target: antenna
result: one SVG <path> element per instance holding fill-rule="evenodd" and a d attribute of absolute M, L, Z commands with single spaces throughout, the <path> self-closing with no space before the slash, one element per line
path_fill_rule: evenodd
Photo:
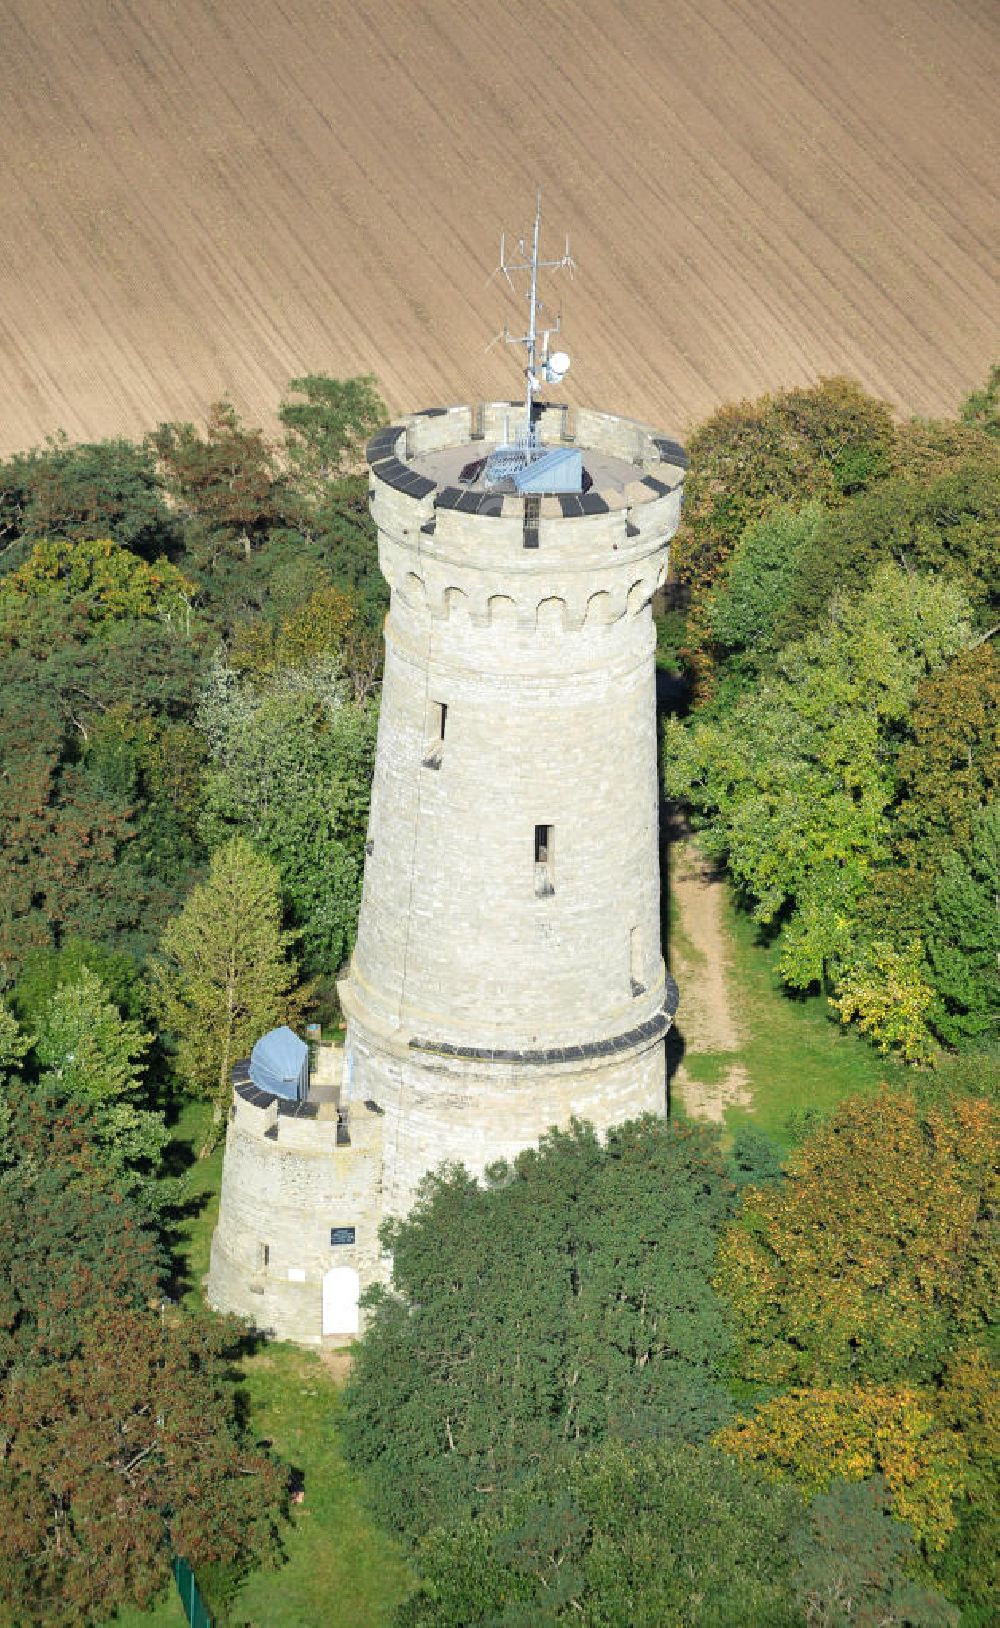
<path fill-rule="evenodd" d="M 524 345 L 527 351 L 525 408 L 527 447 L 534 447 L 536 439 L 533 417 L 534 396 L 544 383 L 560 384 L 569 368 L 571 359 L 563 352 L 548 353 L 551 335 L 561 332 L 561 317 L 557 315 L 552 325 L 538 331 L 538 314 L 545 309 L 538 297 L 538 274 L 540 270 L 575 270 L 567 234 L 564 253 L 558 259 L 539 259 L 541 220 L 541 190 L 536 195 L 536 211 L 531 238 L 530 257 L 524 236 L 518 239 L 514 259 L 507 259 L 506 233 L 501 234 L 499 264 L 495 271 L 502 272 L 515 294 L 514 274 L 527 272 L 529 276 L 527 295 L 529 306 L 528 332 L 520 335 L 511 334 L 506 324 L 498 339 L 503 339 L 504 343 Z M 537 368 L 540 338 L 541 342 L 541 370 Z"/>

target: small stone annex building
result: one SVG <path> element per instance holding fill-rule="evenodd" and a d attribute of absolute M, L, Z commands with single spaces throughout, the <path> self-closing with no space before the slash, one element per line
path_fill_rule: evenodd
<path fill-rule="evenodd" d="M 637 422 L 577 407 L 535 405 L 536 433 L 547 452 L 536 478 L 491 482 L 488 458 L 509 444 L 518 403 L 490 402 L 415 413 L 379 433 L 369 445 L 370 497 L 391 604 L 385 627 L 385 670 L 358 941 L 340 992 L 348 1027 L 343 1053 L 322 1049 L 305 1097 L 267 1089 L 245 1064 L 236 1071 L 209 1285 L 210 1302 L 280 1336 L 310 1344 L 358 1332 L 358 1291 L 388 1275 L 377 1237 L 380 1221 L 408 1211 L 423 1175 L 447 1159 L 478 1173 L 576 1115 L 602 1128 L 665 1106 L 665 1036 L 678 1000 L 660 949 L 653 595 L 666 577 L 669 541 L 678 524 L 686 459 L 678 445 Z"/>

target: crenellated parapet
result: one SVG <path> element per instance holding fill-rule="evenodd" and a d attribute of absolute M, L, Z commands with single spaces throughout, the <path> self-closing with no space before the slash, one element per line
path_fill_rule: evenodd
<path fill-rule="evenodd" d="M 491 446 L 509 436 L 519 403 L 491 402 L 416 413 L 380 432 L 369 445 L 371 509 L 379 531 L 381 567 L 394 593 L 394 608 L 418 617 L 467 619 L 474 626 L 514 626 L 523 631 L 577 630 L 641 614 L 667 575 L 668 543 L 678 523 L 686 457 L 679 446 L 641 423 L 583 409 L 543 407 L 537 426 L 545 445 L 577 446 L 583 458 L 587 489 L 579 494 L 529 495 L 487 490 L 471 474 Z"/>
<path fill-rule="evenodd" d="M 213 1238 L 208 1298 L 215 1307 L 244 1316 L 259 1329 L 306 1343 L 357 1333 L 357 1312 L 331 1301 L 331 1287 L 339 1293 L 346 1275 L 354 1287 L 353 1298 L 382 1275 L 377 1233 L 382 1214 L 383 1115 L 378 1104 L 356 1101 L 349 1110 L 339 1104 L 339 1073 L 335 1087 L 300 1101 L 283 1098 L 254 1085 L 246 1060 L 233 1068 L 233 1092 L 228 1122 L 219 1221 Z"/>

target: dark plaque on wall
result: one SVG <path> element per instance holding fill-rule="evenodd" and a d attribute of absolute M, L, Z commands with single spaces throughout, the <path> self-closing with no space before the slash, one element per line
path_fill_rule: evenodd
<path fill-rule="evenodd" d="M 330 1236 L 331 1246 L 356 1244 L 356 1228 L 352 1227 L 335 1227 L 331 1229 Z"/>

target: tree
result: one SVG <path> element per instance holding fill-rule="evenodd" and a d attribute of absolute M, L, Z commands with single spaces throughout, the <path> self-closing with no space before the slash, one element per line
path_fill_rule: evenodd
<path fill-rule="evenodd" d="M 97 539 L 111 537 L 119 544 L 150 559 L 171 551 L 177 546 L 176 527 L 165 502 L 165 497 L 150 450 L 123 439 L 71 445 L 62 435 L 0 467 L 0 489 L 8 494 L 11 541 L 20 540 L 26 545 L 43 538 Z"/>
<path fill-rule="evenodd" d="M 861 901 L 872 873 L 888 851 L 888 811 L 894 793 L 893 750 L 921 679 L 944 666 L 969 640 L 968 604 L 957 587 L 888 566 L 878 572 L 866 592 L 837 599 L 815 633 L 781 651 L 772 675 L 718 720 L 696 718 L 691 726 L 668 719 L 665 740 L 666 793 L 695 805 L 706 819 L 702 839 L 712 856 L 725 861 L 738 888 L 760 924 L 781 924 L 780 976 L 795 989 L 835 978 L 840 964 L 853 955 Z"/>
<path fill-rule="evenodd" d="M 20 1068 L 34 1041 L 22 1032 L 16 1019 L 9 1009 L 4 999 L 0 996 L 0 1092 L 4 1092 L 18 1080 Z"/>
<path fill-rule="evenodd" d="M 794 390 L 722 407 L 698 429 L 689 444 L 690 470 L 686 483 L 684 527 L 678 537 L 677 568 L 682 580 L 710 588 L 746 527 L 782 503 L 801 504 L 811 498 L 834 503 L 890 473 L 896 433 L 888 406 L 866 395 L 853 381 L 832 377 L 807 390 Z"/>
<path fill-rule="evenodd" d="M 938 872 L 928 918 L 927 954 L 938 998 L 930 1018 L 936 1030 L 949 1045 L 997 1040 L 1000 1010 L 1000 809 L 994 804 L 973 814 L 969 838 L 962 850 L 945 855 Z"/>
<path fill-rule="evenodd" d="M 797 554 L 794 570 L 787 584 L 777 629 L 779 643 L 805 636 L 815 626 L 834 593 L 863 589 L 881 566 L 891 561 L 910 571 L 932 572 L 957 584 L 967 596 L 978 620 L 995 620 L 995 547 L 1000 514 L 1000 449 L 989 446 L 985 455 L 964 463 L 930 481 L 893 479 L 857 496 L 848 504 L 827 514 Z"/>
<path fill-rule="evenodd" d="M 963 1492 L 967 1458 L 960 1436 L 949 1429 L 936 1410 L 934 1397 L 918 1386 L 905 1385 L 834 1384 L 796 1388 L 761 1404 L 752 1419 L 738 1419 L 717 1434 L 716 1444 L 780 1480 L 789 1479 L 800 1485 L 806 1497 L 825 1490 L 837 1479 L 853 1482 L 881 1475 L 888 1486 L 897 1518 L 911 1526 L 915 1535 L 932 1554 L 942 1552 L 957 1527 L 956 1497 Z"/>
<path fill-rule="evenodd" d="M 936 1380 L 957 1337 L 984 1329 L 1000 1269 L 1000 1258 L 990 1219 L 996 1199 L 996 1157 L 1000 1141 L 996 1111 L 983 1100 L 960 1100 L 952 1106 L 921 1106 L 910 1096 L 884 1092 L 873 1098 L 851 1098 L 787 1159 L 785 1183 L 745 1191 L 741 1213 L 720 1244 L 717 1284 L 732 1304 L 738 1324 L 741 1372 L 749 1379 L 802 1385 L 859 1380 L 884 1382 Z"/>
<path fill-rule="evenodd" d="M 932 881 L 934 864 L 947 851 L 965 844 L 970 834 L 973 814 L 993 800 L 1000 788 L 1000 665 L 989 641 L 961 651 L 945 666 L 927 676 L 918 686 L 905 725 L 906 737 L 897 754 L 897 805 L 893 814 L 894 868 L 905 866 L 928 871 Z"/>
<path fill-rule="evenodd" d="M 157 1173 L 168 1134 L 162 1115 L 143 1105 L 145 1055 L 152 1038 L 136 1021 L 122 1018 L 99 977 L 83 965 L 75 981 L 58 985 L 42 1012 L 34 1052 L 42 1087 L 48 1088 L 62 1101 L 91 1103 L 96 1109 L 94 1143 L 119 1186 L 153 1198 L 150 1178 Z"/>
<path fill-rule="evenodd" d="M 399 1628 L 500 1628 L 532 1628 L 574 1622 L 588 1628 L 628 1624 L 630 1628 L 731 1628 L 798 1628 L 800 1621 L 789 1590 L 789 1538 L 799 1514 L 794 1497 L 711 1449 L 608 1441 L 573 1459 L 557 1455 L 534 1470 L 494 1514 L 428 1533 L 416 1552 L 423 1585 L 397 1613 Z"/>
<path fill-rule="evenodd" d="M 0 1176 L 0 1435 L 5 1442 L 0 1477 L 0 1621 L 28 1625 L 102 1622 L 121 1605 L 147 1606 L 167 1581 L 168 1541 L 197 1566 L 216 1559 L 239 1567 L 273 1553 L 283 1494 L 278 1466 L 244 1440 L 226 1373 L 239 1339 L 234 1328 L 204 1314 L 192 1315 L 160 1307 L 158 1242 L 133 1202 L 110 1189 L 93 1138 L 94 1108 L 60 1102 L 47 1091 L 26 1091 L 16 1098 L 10 1142 L 16 1158 Z"/>
<path fill-rule="evenodd" d="M 213 1123 L 218 1126 L 231 1096 L 231 1068 L 266 1030 L 299 1012 L 304 992 L 295 990 L 295 969 L 287 955 L 291 935 L 282 931 L 278 872 L 273 863 L 256 851 L 246 839 L 237 836 L 213 853 L 207 880 L 193 889 L 181 913 L 166 926 L 158 953 L 149 964 L 151 1006 L 173 1040 L 179 1072 L 188 1085 L 213 1099 Z"/>
<path fill-rule="evenodd" d="M 545 1461 L 560 1445 L 579 1451 L 607 1437 L 700 1441 L 728 1415 L 731 1406 L 719 1378 L 727 1347 L 727 1333 L 709 1281 L 718 1231 L 730 1209 L 733 1188 L 713 1131 L 649 1118 L 610 1131 L 604 1145 L 588 1126 L 551 1132 L 510 1166 L 496 1165 L 481 1187 L 459 1168 L 429 1176 L 411 1215 L 386 1229 L 385 1245 L 392 1250 L 394 1293 L 376 1295 L 367 1332 L 356 1349 L 345 1427 L 350 1451 L 371 1471 L 377 1508 L 387 1523 L 407 1529 L 494 1507 L 531 1464 Z"/>
<path fill-rule="evenodd" d="M 0 996 L 0 1172 L 5 1168 L 13 1156 L 10 1136 L 13 1115 L 9 1097 L 21 1085 L 20 1068 L 33 1043 L 31 1037 L 24 1035 L 2 996 Z"/>
<path fill-rule="evenodd" d="M 934 1059 L 936 1048 L 930 1028 L 931 1015 L 935 1002 L 935 989 L 928 980 L 921 941 L 915 939 L 899 944 L 883 937 L 865 938 L 845 948 L 838 974 L 836 994 L 829 1001 L 844 1023 L 855 1022 L 862 1033 L 870 1037 L 882 1052 L 894 1051 L 907 1063 L 924 1063 Z"/>
<path fill-rule="evenodd" d="M 161 424 L 147 441 L 161 462 L 170 489 L 184 514 L 202 524 L 206 533 L 205 551 L 211 561 L 221 548 L 234 547 L 247 555 L 282 516 L 282 486 L 273 450 L 260 431 L 243 426 L 232 404 L 224 400 L 210 407 L 204 437 L 189 423 Z"/>
<path fill-rule="evenodd" d="M 188 631 L 194 584 L 166 560 L 147 563 L 110 538 L 73 540 L 44 540 L 35 544 L 27 561 L 0 584 L 0 647 L 9 620 L 24 617 L 26 601 L 47 599 L 72 603 L 76 612 L 95 627 L 116 621 L 155 618 Z M 13 637 L 21 637 L 15 627 Z"/>
<path fill-rule="evenodd" d="M 948 1594 L 963 1606 L 963 1620 L 984 1628 L 991 1621 L 1000 1592 L 1000 1374 L 995 1356 L 965 1341 L 956 1347 L 944 1375 L 938 1399 L 939 1414 L 963 1445 L 966 1460 L 959 1497 L 956 1504 L 957 1523 L 947 1548 L 936 1560 L 935 1572 Z"/>
<path fill-rule="evenodd" d="M 795 1594 L 803 1607 L 806 1628 L 957 1628 L 959 1613 L 947 1599 L 912 1579 L 920 1559 L 909 1529 L 894 1519 L 885 1479 L 877 1475 L 861 1483 L 836 1482 L 812 1502 L 806 1526 L 793 1535 L 792 1548 L 798 1563 L 794 1582 Z"/>
<path fill-rule="evenodd" d="M 275 861 L 294 925 L 300 932 L 307 971 L 318 974 L 336 972 L 353 946 L 360 897 L 375 740 L 374 712 L 356 707 L 345 699 L 336 659 L 304 651 L 302 668 L 273 666 L 262 683 L 240 681 L 232 671 L 217 663 L 211 672 L 198 715 L 213 764 L 206 778 L 201 832 L 211 847 L 240 831 Z M 279 632 L 279 649 L 284 648 L 285 628 Z"/>
<path fill-rule="evenodd" d="M 11 993 L 11 1003 L 20 1021 L 33 1029 L 37 1027 L 49 1002 L 61 985 L 78 983 L 84 969 L 96 975 L 104 986 L 108 997 L 126 1018 L 139 1018 L 141 998 L 137 966 L 132 958 L 122 952 L 116 952 L 82 938 L 69 935 L 58 948 L 47 946 L 32 953 L 26 958 L 17 983 Z"/>
<path fill-rule="evenodd" d="M 368 624 L 353 593 L 331 585 L 316 589 L 308 598 L 275 624 L 263 620 L 241 623 L 235 630 L 230 657 L 234 670 L 251 675 L 257 684 L 272 679 L 284 670 L 306 675 L 312 670 L 333 669 L 349 682 L 355 701 L 361 704 L 372 695 L 381 672 L 381 642 Z"/>
<path fill-rule="evenodd" d="M 318 373 L 290 380 L 289 390 L 305 399 L 300 401 L 283 401 L 278 410 L 278 417 L 286 432 L 286 447 L 293 470 L 309 489 L 340 474 L 346 462 L 357 460 L 365 439 L 387 421 L 386 407 L 377 390 L 374 376 L 360 376 L 341 380 Z"/>
<path fill-rule="evenodd" d="M 277 1553 L 277 1518 L 282 1495 L 280 1470 L 266 1454 L 245 1444 L 230 1414 L 223 1381 L 234 1338 L 206 1315 L 161 1321 L 159 1311 L 124 1311 L 120 1303 L 98 1292 L 81 1314 L 79 1336 L 72 1354 L 10 1377 L 0 1404 L 0 1425 L 6 1441 L 0 1495 L 7 1517 L 0 1525 L 0 1599 L 23 1627 L 104 1621 L 120 1605 L 150 1606 L 168 1579 L 168 1544 L 197 1567 L 216 1561 L 256 1565 Z"/>
<path fill-rule="evenodd" d="M 993 363 L 987 381 L 982 390 L 972 392 L 962 405 L 960 417 L 963 423 L 977 428 L 994 437 L 1000 436 L 1000 363 Z"/>
<path fill-rule="evenodd" d="M 55 1085 L 69 1099 L 86 1099 L 96 1103 L 123 1098 L 133 1098 L 142 1090 L 143 1060 L 151 1039 L 136 1022 L 122 1018 L 100 978 L 84 965 L 75 981 L 58 985 L 43 1011 L 35 1051 L 44 1081 Z"/>
<path fill-rule="evenodd" d="M 688 621 L 689 655 L 696 675 L 704 684 L 711 669 L 711 598 L 732 553 L 746 529 L 783 504 L 798 508 L 812 499 L 831 507 L 889 475 L 894 462 L 895 430 L 889 408 L 867 395 L 849 379 L 825 379 L 812 389 L 791 391 L 722 407 L 700 427 L 689 443 L 690 466 L 685 484 L 684 518 L 672 551 L 678 578 L 696 591 Z"/>
<path fill-rule="evenodd" d="M 712 601 L 710 615 L 713 633 L 720 644 L 764 658 L 775 649 L 777 628 L 781 620 L 785 599 L 795 575 L 797 561 L 823 521 L 824 511 L 820 504 L 812 501 L 799 510 L 791 505 L 781 506 L 746 528 L 729 560 L 725 576 Z"/>

